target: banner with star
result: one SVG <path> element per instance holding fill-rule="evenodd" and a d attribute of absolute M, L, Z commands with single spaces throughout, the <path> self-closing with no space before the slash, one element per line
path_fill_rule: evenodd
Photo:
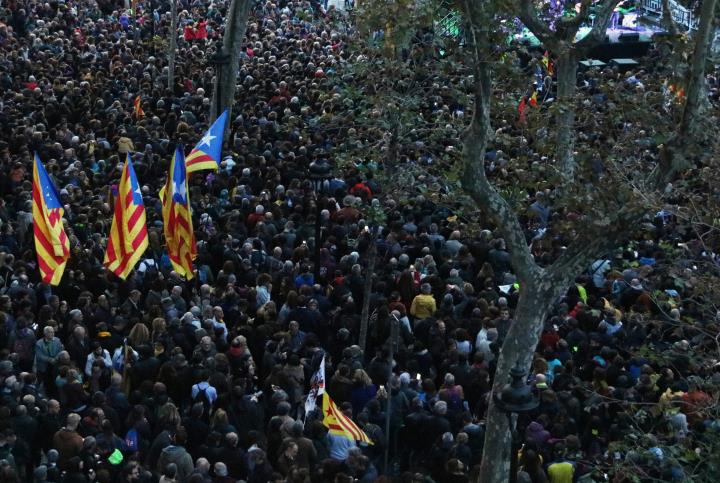
<path fill-rule="evenodd" d="M 70 255 L 70 243 L 64 229 L 63 221 L 64 209 L 61 203 L 61 199 L 50 177 L 46 171 L 38 155 L 35 153 L 33 168 L 32 199 L 32 211 L 34 236 L 37 258 L 42 282 L 58 286 Z"/>
<path fill-rule="evenodd" d="M 184 276 L 189 280 L 193 278 L 193 261 L 197 255 L 189 198 L 185 159 L 182 146 L 178 145 L 174 156 L 171 162 L 167 181 L 165 186 L 160 190 L 165 238 L 168 254 L 173 268 L 179 275 Z"/>
<path fill-rule="evenodd" d="M 103 264 L 118 277 L 125 280 L 148 247 L 148 233 L 146 223 L 146 215 L 141 190 L 128 153 L 115 198 L 114 215 Z"/>
<path fill-rule="evenodd" d="M 372 441 L 363 430 L 358 427 L 352 420 L 341 411 L 330 397 L 326 391 L 323 395 L 323 425 L 329 429 L 329 433 L 338 436 L 372 445 Z"/>
<path fill-rule="evenodd" d="M 210 128 L 188 155 L 185 160 L 186 170 L 187 173 L 208 169 L 213 170 L 218 170 L 221 158 L 222 147 L 226 125 L 228 117 L 228 111 L 225 111 L 218 117 Z"/>

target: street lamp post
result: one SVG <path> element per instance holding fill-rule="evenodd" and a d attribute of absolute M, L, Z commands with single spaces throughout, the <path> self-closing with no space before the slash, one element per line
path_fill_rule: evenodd
<path fill-rule="evenodd" d="M 321 227 L 322 222 L 321 217 L 322 208 L 320 202 L 320 198 L 322 194 L 329 192 L 329 183 L 332 178 L 331 171 L 331 167 L 327 160 L 323 159 L 319 159 L 310 163 L 308 169 L 309 173 L 309 177 L 312 183 L 313 190 L 316 196 L 315 242 L 314 243 L 314 274 L 316 282 L 319 280 L 320 274 Z"/>
<path fill-rule="evenodd" d="M 177 43 L 178 16 L 177 9 L 177 0 L 171 0 L 171 21 L 168 56 L 168 77 L 167 81 L 168 90 L 174 91 L 175 61 L 176 57 Z M 155 29 L 155 16 L 154 11 L 152 11 L 153 19 L 153 36 Z"/>
<path fill-rule="evenodd" d="M 398 347 L 399 340 L 400 320 L 393 314 L 391 314 L 391 333 L 388 360 L 387 400 L 386 413 L 386 425 L 385 432 L 387 440 L 384 456 L 384 471 L 386 475 L 390 475 L 389 466 L 389 455 L 391 442 L 396 446 L 396 440 L 395 435 L 391 435 L 391 399 L 393 387 L 393 367 L 394 357 Z"/>
<path fill-rule="evenodd" d="M 218 46 L 214 54 L 209 58 L 209 63 L 214 66 L 215 72 L 215 106 L 212 107 L 216 110 L 211 117 L 214 119 L 220 115 L 222 111 L 222 86 L 223 82 L 222 78 L 223 74 L 223 67 L 230 63 L 230 55 L 226 52 L 222 43 L 218 43 Z"/>
<path fill-rule="evenodd" d="M 539 404 L 538 400 L 532 392 L 532 388 L 525 383 L 526 372 L 517 365 L 511 369 L 510 374 L 512 382 L 504 386 L 500 394 L 495 394 L 495 404 L 500 411 L 506 413 L 512 433 L 510 477 L 509 478 L 510 483 L 517 483 L 518 461 L 518 452 L 520 448 L 520 441 L 516 426 L 513 423 L 513 415 L 517 415 L 530 412 L 537 408 Z"/>

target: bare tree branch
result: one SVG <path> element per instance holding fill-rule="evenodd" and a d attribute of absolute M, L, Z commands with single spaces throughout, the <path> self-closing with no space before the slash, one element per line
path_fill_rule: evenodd
<path fill-rule="evenodd" d="M 636 220 L 643 215 L 639 213 L 621 212 L 612 220 L 611 227 L 605 228 L 597 226 L 584 232 L 583 236 L 578 237 L 546 270 L 547 275 L 554 279 L 561 279 L 569 273 L 574 274 L 583 272 L 598 257 L 617 247 L 627 233 L 628 220 Z"/>
<path fill-rule="evenodd" d="M 470 41 L 474 54 L 475 85 L 474 89 L 475 99 L 475 109 L 471 123 L 465 135 L 464 150 L 464 174 L 462 178 L 462 187 L 481 208 L 488 207 L 485 211 L 493 221 L 505 240 L 514 270 L 521 280 L 527 280 L 538 273 L 539 268 L 535 263 L 525 238 L 523 229 L 513 209 L 490 183 L 486 176 L 484 158 L 490 130 L 490 102 L 492 94 L 492 87 L 486 53 L 483 48 L 489 45 L 488 32 L 479 27 L 486 24 L 475 6 L 466 5 L 470 21 Z"/>
<path fill-rule="evenodd" d="M 583 0 L 581 4 L 580 10 L 576 16 L 569 18 L 562 17 L 557 21 L 563 22 L 569 32 L 571 31 L 573 36 L 577 33 L 583 21 L 587 18 L 589 9 L 592 4 L 592 0 Z"/>
<path fill-rule="evenodd" d="M 658 187 L 662 187 L 678 173 L 693 166 L 687 156 L 686 148 L 696 140 L 696 127 L 698 115 L 706 90 L 705 68 L 712 38 L 717 0 L 703 0 L 701 8 L 698 29 L 695 35 L 695 43 L 688 81 L 686 100 L 681 120 L 674 138 L 668 144 L 666 156 L 661 158 L 659 174 L 654 181 Z"/>
<path fill-rule="evenodd" d="M 582 49 L 588 49 L 601 42 L 605 37 L 607 28 L 615 8 L 618 4 L 620 0 L 604 0 L 600 5 L 596 11 L 596 16 L 591 31 L 582 39 L 576 43 L 577 48 Z"/>
<path fill-rule="evenodd" d="M 679 34 L 679 30 L 677 24 L 672 17 L 669 0 L 663 0 L 662 3 L 663 11 L 663 15 L 661 20 L 663 26 L 668 32 L 671 36 L 675 37 Z"/>
<path fill-rule="evenodd" d="M 538 16 L 531 0 L 520 0 L 519 3 L 518 15 L 523 24 L 538 38 L 543 45 L 552 50 L 557 50 L 558 44 L 556 34 L 551 30 L 549 26 L 542 21 Z"/>

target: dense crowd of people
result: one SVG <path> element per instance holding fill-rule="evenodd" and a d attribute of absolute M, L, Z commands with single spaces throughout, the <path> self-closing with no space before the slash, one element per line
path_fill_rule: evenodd
<path fill-rule="evenodd" d="M 168 90 L 164 43 L 170 26 L 168 3 L 140 4 L 129 10 L 116 2 L 12 0 L 0 6 L 0 361 L 0 481 L 45 483 L 366 482 L 399 480 L 413 482 L 468 482 L 482 457 L 486 409 L 500 347 L 512 323 L 519 292 L 503 239 L 490 229 L 475 232 L 447 208 L 419 194 L 401 205 L 382 189 L 370 170 L 335 171 L 327 193 L 316 195 L 306 175 L 308 164 L 332 161 L 333 150 L 363 127 L 322 130 L 322 123 L 354 107 L 343 93 L 344 70 L 353 60 L 348 44 L 355 32 L 344 14 L 313 1 L 258 1 L 248 24 L 228 142 L 218 171 L 192 175 L 190 194 L 198 248 L 195 277 L 189 283 L 174 273 L 163 245 L 159 190 L 176 143 L 192 146 L 207 128 L 213 71 L 208 59 L 221 33 L 227 2 L 180 2 L 175 84 Z M 518 422 L 521 435 L 520 479 L 533 482 L 601 481 L 610 460 L 630 462 L 657 479 L 683 481 L 683 467 L 662 452 L 663 443 L 695 448 L 720 427 L 713 408 L 720 386 L 720 371 L 695 356 L 714 343 L 717 325 L 692 298 L 693 284 L 680 285 L 654 271 L 682 244 L 685 258 L 716 259 L 671 214 L 650 214 L 647 239 L 594 263 L 556 305 L 544 328 L 528 381 L 541 405 Z M 131 153 L 147 210 L 150 247 L 130 278 L 123 283 L 101 265 L 112 217 L 112 186 L 118 182 L 126 153 Z M 40 284 L 33 244 L 31 204 L 32 153 L 42 158 L 63 202 L 72 255 L 59 287 Z M 303 411 L 312 376 L 325 358 L 327 394 L 375 443 L 362 445 L 327 432 L 320 414 Z M 443 120 L 460 109 L 445 86 L 436 85 L 432 114 Z M 531 197 L 527 207 L 544 228 L 553 221 L 551 201 L 541 192 Z M 364 217 L 372 204 L 390 208 L 375 240 Z M 368 296 L 371 315 L 365 351 L 359 346 L 361 306 Z M 369 244 L 376 243 L 378 260 L 369 294 L 365 290 Z M 636 430 L 649 434 L 630 450 L 617 446 Z M 553 256 L 554 243 L 536 242 L 536 257 Z M 140 97 L 145 117 L 133 116 L 133 98 Z M 402 151 L 400 160 L 411 164 L 420 151 Z M 496 149 L 492 166 L 505 169 L 502 151 Z M 392 320 L 399 320 L 399 339 L 391 340 Z M 712 95 L 717 102 L 717 78 L 711 77 Z M 641 350 L 650 343 L 661 356 Z"/>

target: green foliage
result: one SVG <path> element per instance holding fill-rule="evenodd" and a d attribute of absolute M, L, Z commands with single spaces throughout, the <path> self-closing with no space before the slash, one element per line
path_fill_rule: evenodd
<path fill-rule="evenodd" d="M 612 453 L 618 452 L 622 455 L 621 459 L 599 465 L 603 470 L 619 480 L 643 482 L 648 481 L 679 481 L 691 483 L 711 483 L 717 480 L 717 475 L 720 470 L 720 429 L 717 424 L 711 425 L 702 432 L 679 438 L 658 438 L 660 427 L 668 425 L 667 415 L 654 416 L 643 410 L 634 415 L 635 421 L 639 423 L 639 427 L 634 427 L 623 440 L 611 443 L 609 450 Z M 655 421 L 657 427 L 652 431 L 645 431 L 640 427 L 647 421 Z M 657 458 L 658 450 L 662 453 L 662 458 Z M 640 416 L 641 412 L 645 413 L 645 417 Z"/>
<path fill-rule="evenodd" d="M 639 92 L 618 75 L 600 75 L 599 70 L 591 73 L 599 82 L 593 89 L 580 88 L 574 99 L 560 103 L 541 93 L 539 106 L 526 108 L 527 124 L 518 124 L 518 103 L 522 96 L 529 95 L 539 57 L 520 45 L 507 42 L 516 7 L 515 2 L 470 3 L 466 2 L 425 2 L 409 9 L 406 2 L 390 0 L 367 0 L 358 12 L 359 29 L 378 41 L 356 45 L 364 60 L 353 64 L 342 96 L 355 107 L 346 141 L 337 151 L 337 162 L 345 167 L 374 171 L 376 176 L 399 200 L 421 193 L 440 203 L 457 204 L 464 200 L 459 184 L 462 177 L 462 138 L 473 108 L 472 50 L 467 45 L 439 36 L 425 35 L 427 26 L 446 17 L 449 12 L 459 12 L 465 26 L 464 33 L 468 37 L 467 20 L 477 14 L 493 27 L 483 62 L 490 62 L 494 80 L 494 94 L 491 101 L 492 132 L 489 149 L 501 153 L 499 161 L 490 166 L 489 179 L 522 217 L 535 191 L 548 190 L 554 210 L 567 215 L 554 222 L 548 235 L 569 242 L 577 237 L 579 224 L 602 231 L 618 225 L 617 213 L 646 213 L 651 206 L 661 209 L 665 199 L 646 185 L 647 165 L 660 155 L 661 144 L 672 138 L 682 108 L 662 85 L 678 68 L 670 56 L 654 60 L 659 75 L 643 76 L 644 91 Z M 555 116 L 560 109 L 575 111 L 577 134 L 574 154 L 579 163 L 575 184 L 556 190 L 563 178 L 555 165 Z M 682 179 L 675 184 L 678 189 L 705 192 L 710 175 L 697 179 Z M 720 217 L 709 214 L 696 216 L 710 226 Z M 642 226 L 632 226 L 627 235 L 644 236 Z M 706 157 L 714 150 L 698 145 L 698 153 Z M 388 29 L 393 39 L 393 49 L 387 50 Z M 591 93 L 601 93 L 606 98 L 599 104 Z M 532 57 L 525 67 L 520 57 Z M 585 134 L 603 132 L 600 139 Z M 468 213 L 478 208 L 469 203 Z"/>
<path fill-rule="evenodd" d="M 387 219 L 387 215 L 383 207 L 371 205 L 363 208 L 363 216 L 368 226 L 373 227 L 379 226 L 383 226 Z"/>
<path fill-rule="evenodd" d="M 382 47 L 389 57 L 395 58 L 397 52 L 408 47 L 412 38 L 420 29 L 432 27 L 435 20 L 437 10 L 440 2 L 429 0 L 422 1 L 406 0 L 373 0 L 359 2 L 356 15 L 360 22 L 361 28 L 368 32 L 382 32 L 382 36 L 376 37 L 377 45 Z"/>
<path fill-rule="evenodd" d="M 152 38 L 152 48 L 156 51 L 163 51 L 167 50 L 168 41 L 167 39 L 157 35 Z"/>
<path fill-rule="evenodd" d="M 464 84 L 460 76 L 463 66 L 452 56 L 441 58 L 421 49 L 413 49 L 405 62 L 387 58 L 380 50 L 364 46 L 361 61 L 350 66 L 342 88 L 343 103 L 354 108 L 351 115 L 330 120 L 324 127 L 328 129 L 341 129 L 347 132 L 344 143 L 335 152 L 336 163 L 343 168 L 373 172 L 376 178 L 387 191 L 400 200 L 422 192 L 438 201 L 459 176 L 459 137 L 464 125 L 464 117 L 460 114 L 466 110 L 472 101 L 463 89 Z M 447 182 L 439 183 L 440 175 L 448 175 Z M 414 66 L 421 62 L 426 68 L 420 71 Z M 440 80 L 449 75 L 454 84 Z M 438 46 L 431 44 L 432 50 Z"/>

